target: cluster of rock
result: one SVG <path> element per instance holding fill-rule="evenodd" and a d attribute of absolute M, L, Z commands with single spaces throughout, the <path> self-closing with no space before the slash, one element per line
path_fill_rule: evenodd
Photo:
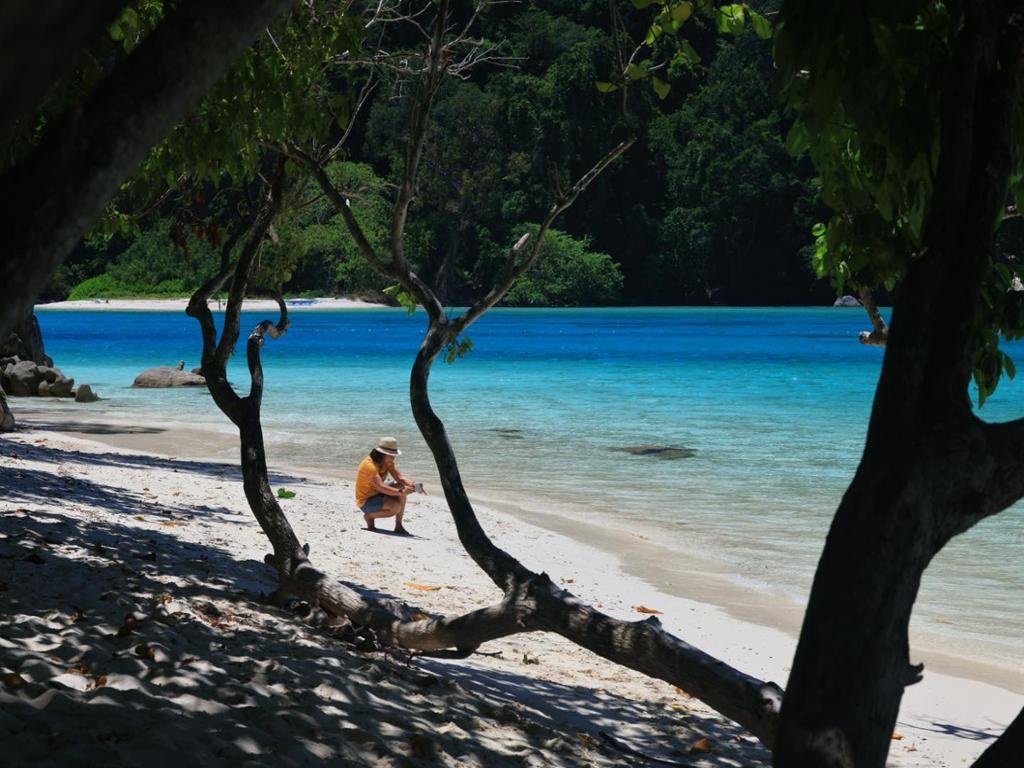
<path fill-rule="evenodd" d="M 29 396 L 72 397 L 79 402 L 92 402 L 99 399 L 88 384 L 84 384 L 75 389 L 74 379 L 65 376 L 61 370 L 51 365 L 42 365 L 29 360 L 23 360 L 16 356 L 14 357 L 0 358 L 0 386 L 8 396 Z"/>

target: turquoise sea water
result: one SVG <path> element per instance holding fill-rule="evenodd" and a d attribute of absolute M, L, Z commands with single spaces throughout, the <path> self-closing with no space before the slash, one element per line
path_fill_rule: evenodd
<path fill-rule="evenodd" d="M 736 582 L 801 598 L 807 593 L 828 524 L 859 460 L 882 352 L 856 342 L 867 321 L 862 311 L 845 309 L 682 309 L 496 310 L 472 328 L 473 353 L 451 366 L 438 362 L 431 379 L 432 402 L 448 426 L 471 496 L 645 531 L 663 545 L 723 560 Z M 288 335 L 266 345 L 264 418 L 271 463 L 306 465 L 348 477 L 380 433 L 395 434 L 403 448 L 402 466 L 412 475 L 429 479 L 434 468 L 413 422 L 407 396 L 409 369 L 426 323 L 421 313 L 408 318 L 403 310 L 295 311 Z M 143 368 L 185 360 L 189 368 L 199 364 L 200 342 L 196 321 L 174 312 L 40 312 L 47 350 L 66 373 L 92 385 L 105 399 L 102 406 L 120 417 L 209 425 L 226 430 L 229 425 L 203 390 L 132 390 L 129 384 Z M 1019 637 L 1024 635 L 1024 577 L 1018 567 L 1024 536 L 1024 512 L 1014 508 L 948 545 L 927 573 L 915 621 L 918 632 L 935 637 L 945 651 L 1020 667 Z M 1024 416 L 1024 383 L 1008 382 L 981 411 L 987 420 Z M 694 449 L 693 457 L 670 460 L 631 455 L 619 449 L 644 444 Z M 229 375 L 244 390 L 248 379 L 241 350 Z M 245 329 L 264 317 L 244 315 Z"/>

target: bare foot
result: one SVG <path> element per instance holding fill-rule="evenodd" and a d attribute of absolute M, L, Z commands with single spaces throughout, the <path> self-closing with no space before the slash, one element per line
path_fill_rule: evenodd
<path fill-rule="evenodd" d="M 401 535 L 411 535 L 411 533 L 406 530 L 403 526 L 396 526 L 394 530 L 395 533 Z"/>
<path fill-rule="evenodd" d="M 374 521 L 366 515 L 364 515 L 364 521 L 368 530 L 376 530 Z"/>

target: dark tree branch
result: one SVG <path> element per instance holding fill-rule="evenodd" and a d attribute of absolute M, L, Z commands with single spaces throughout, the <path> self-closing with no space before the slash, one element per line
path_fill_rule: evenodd
<path fill-rule="evenodd" d="M 452 323 L 435 293 L 414 274 L 403 257 L 401 244 L 409 204 L 412 200 L 434 93 L 447 67 L 443 55 L 447 1 L 441 0 L 426 58 L 431 63 L 423 73 L 413 105 L 403 171 L 390 236 L 390 261 L 385 262 L 364 236 L 349 208 L 347 197 L 332 184 L 318 159 L 294 145 L 287 148 L 289 155 L 307 167 L 340 214 L 364 256 L 374 270 L 397 281 L 428 312 L 429 326 L 411 373 L 410 396 L 416 423 L 432 451 L 460 540 L 468 553 L 506 595 L 501 603 L 456 619 L 431 619 L 427 625 L 391 620 L 390 638 L 405 648 L 430 651 L 474 648 L 483 641 L 522 631 L 553 631 L 608 659 L 686 689 L 747 728 L 767 743 L 772 744 L 782 692 L 778 685 L 763 682 L 734 669 L 665 632 L 656 621 L 623 622 L 599 612 L 553 584 L 546 575 L 531 572 L 509 554 L 494 545 L 480 525 L 463 486 L 456 460 L 444 426 L 429 403 L 428 382 L 431 367 L 438 354 L 457 339 L 459 333 L 500 299 L 538 257 L 547 231 L 593 180 L 633 144 L 631 137 L 613 148 L 556 200 L 525 257 L 519 258 L 526 239 L 513 247 L 506 276 L 480 302 Z M 377 629 L 400 614 L 390 605 L 382 617 L 374 613 L 380 606 L 368 605 L 330 583 L 311 566 L 302 565 L 291 574 L 280 566 L 282 557 L 276 554 L 283 587 L 314 600 L 329 613 L 347 616 Z"/>
<path fill-rule="evenodd" d="M 284 195 L 285 159 L 282 155 L 276 155 L 271 185 L 264 202 L 249 230 L 245 244 L 236 264 L 230 263 L 230 254 L 242 231 L 236 232 L 223 246 L 221 269 L 192 295 L 186 313 L 199 321 L 203 340 L 202 371 L 212 396 L 219 407 L 237 426 L 241 426 L 244 410 L 242 400 L 227 380 L 227 365 L 238 338 L 241 307 L 257 253 L 274 218 L 280 209 Z M 216 328 L 208 302 L 213 293 L 218 292 L 229 278 L 233 280 L 224 319 L 223 329 L 219 343 Z"/>
<path fill-rule="evenodd" d="M 1024 764 L 1024 710 L 1022 710 L 1015 719 L 999 738 L 989 746 L 973 764 L 970 768 L 1018 768 Z"/>
<path fill-rule="evenodd" d="M 356 106 L 342 135 L 333 147 L 328 151 L 325 159 L 325 163 L 332 161 L 346 144 L 350 137 L 353 129 L 361 112 L 368 102 L 373 91 L 376 87 L 377 83 L 371 75 L 367 80 L 362 87 L 357 102 Z"/>
<path fill-rule="evenodd" d="M 862 331 L 859 335 L 859 342 L 866 345 L 884 347 L 888 339 L 889 330 L 877 307 L 871 290 L 862 286 L 859 291 L 861 302 L 872 323 L 873 328 L 872 332 Z"/>
<path fill-rule="evenodd" d="M 525 244 L 522 239 L 509 251 L 509 266 L 503 280 L 496 285 L 483 297 L 453 323 L 451 330 L 452 338 L 456 338 L 481 315 L 500 301 L 508 292 L 517 280 L 532 267 L 540 253 L 546 234 L 557 218 L 570 207 L 588 186 L 595 179 L 632 146 L 636 138 L 631 136 L 610 150 L 554 204 L 542 224 L 526 257 L 522 259 L 518 259 L 518 253 Z"/>
<path fill-rule="evenodd" d="M 224 321 L 224 327 L 214 357 L 215 368 L 220 373 L 224 372 L 237 342 L 239 334 L 239 317 L 251 275 L 269 228 L 280 210 L 284 195 L 286 157 L 278 153 L 274 158 L 274 164 L 266 200 L 260 210 L 237 262 L 229 292 Z"/>
<path fill-rule="evenodd" d="M 95 90 L 83 105 L 56 121 L 36 149 L 0 177 L 0 198 L 5 201 L 0 227 L 5 233 L 5 257 L 0 266 L 0 281 L 7 298 L 0 306 L 0 334 L 6 334 L 14 322 L 25 314 L 50 276 L 100 214 L 105 204 L 145 157 L 147 152 L 196 104 L 228 66 L 292 0 L 184 0 L 176 4 L 165 19 Z"/>
<path fill-rule="evenodd" d="M 403 175 L 395 202 L 390 239 L 391 257 L 396 268 L 405 274 L 410 272 L 404 254 L 403 236 L 409 207 L 414 195 L 419 163 L 422 154 L 431 107 L 435 94 L 443 79 L 448 51 L 444 39 L 450 0 L 438 0 L 436 14 L 426 58 L 427 64 L 425 73 L 419 80 L 419 86 L 411 112 L 409 138 L 407 142 Z"/>

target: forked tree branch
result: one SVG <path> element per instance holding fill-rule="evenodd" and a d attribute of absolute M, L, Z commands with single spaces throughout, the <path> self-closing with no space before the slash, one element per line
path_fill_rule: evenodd
<path fill-rule="evenodd" d="M 533 266 L 541 251 L 546 234 L 557 218 L 564 212 L 571 207 L 581 193 L 617 159 L 627 151 L 636 140 L 631 136 L 610 150 L 555 203 L 542 223 L 526 257 L 522 259 L 518 258 L 518 253 L 525 244 L 522 239 L 510 249 L 507 269 L 504 278 L 490 290 L 487 294 L 456 320 L 452 324 L 449 334 L 451 339 L 456 338 L 470 326 L 477 318 L 504 298 L 515 282 Z"/>

